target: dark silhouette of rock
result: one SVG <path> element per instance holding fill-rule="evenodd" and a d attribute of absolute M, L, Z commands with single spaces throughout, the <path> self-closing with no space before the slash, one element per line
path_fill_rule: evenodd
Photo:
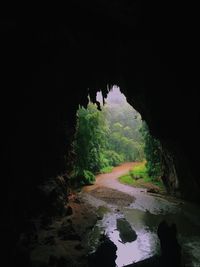
<path fill-rule="evenodd" d="M 181 267 L 181 248 L 178 242 L 176 237 L 177 233 L 176 224 L 168 225 L 166 221 L 163 220 L 159 225 L 157 231 L 158 236 L 160 240 L 161 251 L 161 255 L 155 255 L 147 259 L 143 260 L 139 262 L 128 265 L 125 266 L 127 267 Z"/>
<path fill-rule="evenodd" d="M 181 266 L 181 248 L 177 240 L 177 229 L 175 224 L 169 225 L 168 225 L 166 221 L 162 221 L 159 225 L 158 228 L 157 233 L 160 240 L 161 252 L 161 265 L 164 266 L 172 266 L 176 267 Z"/>
<path fill-rule="evenodd" d="M 160 191 L 156 188 L 150 188 L 146 190 L 148 191 L 146 192 L 151 193 L 158 193 Z"/>
<path fill-rule="evenodd" d="M 136 240 L 137 239 L 137 235 L 135 231 L 134 231 L 129 223 L 126 219 L 122 218 L 118 219 L 117 220 L 117 230 L 119 231 L 119 235 L 123 243 L 130 242 L 132 242 Z"/>
<path fill-rule="evenodd" d="M 45 212 L 50 215 L 61 213 L 65 195 L 61 198 L 56 185 L 56 194 L 40 192 L 39 188 L 49 177 L 53 178 L 62 173 L 70 173 L 73 162 L 73 155 L 70 151 L 76 124 L 76 112 L 79 105 L 87 106 L 88 100 L 88 87 L 92 102 L 95 101 L 96 93 L 101 87 L 105 98 L 109 84 L 119 84 L 126 95 L 129 103 L 134 105 L 148 124 L 154 137 L 162 141 L 162 152 L 168 151 L 172 154 L 180 189 L 181 195 L 189 199 L 200 202 L 199 155 L 200 140 L 199 135 L 199 83 L 198 64 L 200 58 L 197 21 L 199 17 L 198 1 L 194 3 L 188 1 L 187 5 L 181 5 L 181 13 L 179 3 L 174 0 L 173 5 L 167 5 L 163 0 L 158 3 L 150 1 L 125 1 L 98 1 L 97 5 L 90 1 L 69 1 L 67 10 L 58 5 L 60 11 L 56 13 L 56 4 L 52 6 L 54 12 L 43 12 L 35 20 L 36 14 L 32 16 L 26 12 L 15 18 L 2 20 L 0 24 L 2 40 L 1 44 L 3 53 L 1 58 L 2 70 L 2 96 L 3 134 L 2 143 L 4 148 L 3 155 L 6 161 L 6 175 L 3 180 L 8 184 L 8 189 L 5 209 L 9 212 L 8 224 L 9 244 L 12 255 L 15 250 L 20 234 L 24 231 L 23 226 L 26 219 Z M 171 181 L 173 177 L 173 166 L 170 161 L 165 160 L 168 167 L 164 177 L 165 182 L 169 187 L 169 192 L 173 190 Z M 186 125 L 187 120 L 192 126 L 192 131 Z M 112 67 L 105 63 L 112 62 Z M 67 185 L 62 188 L 67 192 Z"/>
<path fill-rule="evenodd" d="M 100 244 L 95 253 L 90 254 L 88 258 L 88 261 L 89 267 L 114 267 L 116 266 L 115 261 L 117 257 L 116 254 L 117 248 L 115 244 L 105 235 L 102 235 L 101 239 L 100 240 Z"/>

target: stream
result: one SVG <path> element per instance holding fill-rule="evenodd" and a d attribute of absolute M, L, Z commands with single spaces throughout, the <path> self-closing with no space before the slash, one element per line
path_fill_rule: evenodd
<path fill-rule="evenodd" d="M 100 218 L 88 237 L 88 245 L 91 253 L 96 249 L 99 239 L 101 233 L 107 234 L 117 247 L 117 254 L 116 265 L 119 267 L 143 260 L 159 253 L 160 247 L 159 240 L 157 236 L 157 229 L 158 225 L 163 219 L 170 223 L 175 223 L 178 231 L 178 240 L 182 248 L 183 259 L 185 266 L 194 267 L 200 266 L 200 207 L 196 205 L 180 200 L 171 197 L 167 197 L 149 194 L 143 189 L 135 188 L 125 185 L 120 184 L 117 178 L 123 173 L 128 171 L 129 165 L 123 165 L 115 168 L 111 174 L 107 174 L 99 175 L 94 186 L 85 187 L 81 193 L 84 200 L 94 206 L 98 210 Z M 120 205 L 115 200 L 107 202 L 106 199 L 102 199 L 99 195 L 95 196 L 95 190 L 99 188 L 111 188 L 124 193 L 130 196 L 134 196 L 135 200 L 126 205 Z M 117 223 L 120 219 L 128 223 L 124 225 L 124 231 L 130 231 L 128 224 L 137 235 L 136 240 L 130 241 L 123 241 L 120 234 L 123 229 L 119 229 Z"/>

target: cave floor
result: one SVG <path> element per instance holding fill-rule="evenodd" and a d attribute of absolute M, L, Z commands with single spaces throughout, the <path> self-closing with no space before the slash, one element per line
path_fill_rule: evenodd
<path fill-rule="evenodd" d="M 157 235 L 157 228 L 159 223 L 164 219 L 169 223 L 176 223 L 178 231 L 178 240 L 182 247 L 183 255 L 183 262 L 188 266 L 200 266 L 200 210 L 198 206 L 170 196 L 165 195 L 153 194 L 148 193 L 146 188 L 137 188 L 119 183 L 118 178 L 129 171 L 136 163 L 131 162 L 125 163 L 119 166 L 115 167 L 111 173 L 97 175 L 95 185 L 85 186 L 80 194 L 85 203 L 89 203 L 99 212 L 102 219 L 98 221 L 96 225 L 91 232 L 89 242 L 91 251 L 95 249 L 99 239 L 99 234 L 106 233 L 118 248 L 116 263 L 118 267 L 124 266 L 150 257 L 159 253 L 160 247 Z M 137 234 L 137 238 L 135 241 L 123 243 L 120 237 L 120 233 L 117 227 L 116 223 L 119 218 L 124 218 L 131 226 Z"/>
<path fill-rule="evenodd" d="M 176 223 L 178 231 L 178 239 L 183 251 L 183 260 L 186 266 L 200 266 L 200 210 L 198 206 L 166 195 L 150 194 L 143 188 L 137 188 L 119 183 L 118 178 L 132 168 L 134 163 L 126 163 L 113 169 L 112 173 L 97 175 L 95 184 L 83 187 L 80 192 L 72 193 L 69 197 L 69 201 L 68 206 L 73 212 L 57 219 L 50 225 L 46 229 L 42 229 L 38 234 L 38 238 L 39 242 L 33 248 L 31 254 L 32 263 L 33 267 L 44 266 L 65 266 L 82 267 L 87 266 L 87 255 L 95 251 L 99 243 L 99 238 L 102 233 L 106 233 L 109 237 L 116 245 L 118 249 L 116 263 L 118 267 L 124 266 L 134 262 L 138 262 L 159 253 L 159 241 L 156 233 L 159 222 L 164 219 L 168 222 L 172 222 Z M 137 235 L 137 239 L 132 242 L 123 242 L 120 238 L 120 232 L 117 228 L 117 222 L 120 218 L 127 221 Z"/>

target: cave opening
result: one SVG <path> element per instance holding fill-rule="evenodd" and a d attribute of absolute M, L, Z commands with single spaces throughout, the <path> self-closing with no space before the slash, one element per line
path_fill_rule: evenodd
<path fill-rule="evenodd" d="M 6 213 L 2 222 L 2 229 L 7 230 L 5 244 L 8 245 L 10 266 L 80 266 L 85 252 L 84 231 L 81 223 L 74 223 L 77 206 L 81 206 L 79 216 L 93 218 L 92 212 L 96 208 L 88 209 L 80 204 L 80 200 L 69 194 L 68 175 L 73 165 L 73 155 L 69 158 L 71 141 L 73 137 L 76 118 L 76 111 L 79 104 L 86 106 L 88 92 L 87 87 L 91 88 L 91 98 L 94 102 L 95 88 L 105 88 L 107 83 L 112 84 L 116 82 L 121 85 L 129 103 L 134 105 L 148 124 L 153 136 L 160 140 L 162 145 L 164 169 L 163 180 L 169 194 L 183 198 L 179 199 L 141 198 L 137 194 L 133 206 L 125 209 L 126 217 L 137 232 L 138 217 L 143 217 L 147 228 L 151 233 L 162 218 L 170 218 L 176 223 L 187 266 L 200 266 L 199 207 L 189 201 L 200 204 L 199 151 L 200 144 L 199 117 L 199 81 L 198 74 L 199 50 L 197 30 L 198 9 L 192 5 L 173 5 L 145 3 L 115 0 L 117 1 L 98 1 L 97 5 L 89 1 L 71 3 L 57 13 L 54 4 L 52 16 L 49 11 L 38 16 L 26 16 L 1 21 L 1 27 L 3 51 L 2 63 L 4 67 L 2 78 L 2 97 L 3 101 L 2 110 L 5 138 L 1 139 L 5 147 L 3 155 L 6 160 L 6 176 L 2 180 L 8 182 L 8 191 L 6 201 Z M 101 213 L 105 210 L 98 205 L 97 218 L 102 218 Z M 138 211 L 138 215 L 133 215 L 132 210 Z M 57 219 L 58 214 L 64 214 L 62 218 Z M 94 223 L 86 226 L 91 230 Z M 33 219 L 37 214 L 40 219 Z M 162 207 L 154 204 L 160 202 Z M 73 253 L 73 261 L 69 260 Z M 55 217 L 57 222 L 53 224 Z"/>
<path fill-rule="evenodd" d="M 81 185 L 88 184 L 95 182 L 95 174 L 112 173 L 114 167 L 121 165 L 123 175 L 118 177 L 119 182 L 131 186 L 145 188 L 150 192 L 155 193 L 164 193 L 165 191 L 162 181 L 162 174 L 163 170 L 162 161 L 162 151 L 160 142 L 153 138 L 146 123 L 141 116 L 128 102 L 124 94 L 122 94 L 119 87 L 115 85 L 111 87 L 105 99 L 101 91 L 97 91 L 95 103 L 92 102 L 88 96 L 89 101 L 87 107 L 79 106 L 77 113 L 76 131 L 72 147 L 75 158 L 72 180 L 74 180 Z"/>
<path fill-rule="evenodd" d="M 97 216 L 97 220 L 83 241 L 87 244 L 87 254 L 91 261 L 90 266 L 97 266 L 93 258 L 96 254 L 101 243 L 102 236 L 106 236 L 117 247 L 115 264 L 119 267 L 139 262 L 143 264 L 160 264 L 156 255 L 160 255 L 160 241 L 157 233 L 158 225 L 163 221 L 168 221 L 170 232 L 175 223 L 178 230 L 178 237 L 185 254 L 191 253 L 194 262 L 199 260 L 194 246 L 194 242 L 199 247 L 200 243 L 195 241 L 193 227 L 194 222 L 190 221 L 191 215 L 186 214 L 191 207 L 184 204 L 184 209 L 182 200 L 176 198 L 179 186 L 175 168 L 170 154 L 162 148 L 162 144 L 151 136 L 147 125 L 142 119 L 141 115 L 131 106 L 126 101 L 126 97 L 121 93 L 119 86 L 113 86 L 104 100 L 101 91 L 97 92 L 95 101 L 89 101 L 87 107 L 79 107 L 77 114 L 76 132 L 73 144 L 73 152 L 75 156 L 74 167 L 71 178 L 72 186 L 82 186 L 78 196 L 89 209 L 86 221 L 79 219 L 79 225 L 91 222 L 90 217 L 93 210 Z M 101 264 L 107 264 L 110 259 L 102 260 L 106 255 L 106 248 L 100 259 Z M 71 208 L 77 212 L 77 206 L 70 202 Z M 134 125 L 130 126 L 130 116 Z M 191 263 L 191 259 L 183 259 L 187 262 Z M 170 186 L 175 190 L 170 192 Z M 191 232 L 186 236 L 184 232 Z M 125 141 L 126 147 L 124 147 L 123 141 Z M 72 199 L 76 197 L 72 193 Z M 132 130 L 133 135 L 129 135 Z M 127 149 L 132 145 L 132 149 Z"/>
<path fill-rule="evenodd" d="M 162 151 L 160 142 L 152 137 L 150 133 L 147 125 L 142 119 L 141 115 L 128 103 L 124 94 L 122 94 L 119 87 L 115 85 L 110 90 L 104 100 L 104 98 L 101 91 L 97 91 L 95 102 L 90 101 L 90 97 L 88 97 L 88 105 L 84 107 L 79 106 L 77 113 L 77 117 L 76 130 L 72 146 L 73 154 L 75 155 L 74 166 L 71 175 L 72 186 L 78 187 L 81 186 L 81 198 L 83 198 L 85 203 L 91 204 L 91 210 L 95 207 L 99 220 L 91 230 L 87 237 L 87 242 L 90 256 L 97 249 L 102 233 L 105 233 L 117 247 L 117 253 L 116 264 L 119 267 L 150 257 L 158 252 L 159 246 L 155 231 L 145 231 L 146 221 L 152 221 L 150 213 L 145 213 L 148 208 L 158 216 L 156 223 L 158 223 L 160 218 L 156 210 L 161 209 L 162 205 L 154 200 L 154 194 L 162 194 L 166 195 L 166 191 L 162 181 Z M 137 217 L 138 223 L 135 229 L 134 221 Z M 153 194 L 150 198 L 146 197 L 145 193 Z M 155 220 L 152 224 L 151 227 L 155 227 Z M 129 240 L 129 236 L 135 236 L 135 237 Z"/>

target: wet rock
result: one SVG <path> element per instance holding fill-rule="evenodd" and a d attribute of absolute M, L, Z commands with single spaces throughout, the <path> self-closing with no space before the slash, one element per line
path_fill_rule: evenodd
<path fill-rule="evenodd" d="M 168 225 L 166 221 L 162 221 L 159 225 L 158 228 L 157 233 L 160 240 L 161 252 L 161 262 L 162 266 L 174 266 L 178 267 L 181 266 L 181 248 L 176 237 L 177 233 L 176 224 Z"/>
<path fill-rule="evenodd" d="M 95 213 L 97 220 L 102 220 L 106 212 L 108 211 L 107 207 L 103 206 L 99 206 L 97 210 L 96 211 L 96 215 Z"/>
<path fill-rule="evenodd" d="M 103 216 L 101 215 L 97 215 L 97 220 L 102 220 L 103 218 Z"/>
<path fill-rule="evenodd" d="M 116 266 L 115 261 L 117 257 L 116 254 L 117 248 L 115 244 L 105 235 L 102 235 L 101 239 L 100 240 L 100 244 L 97 249 L 96 252 L 89 255 L 88 260 L 89 267 L 103 267 L 101 266 L 108 267 L 114 267 Z"/>
<path fill-rule="evenodd" d="M 117 220 L 117 230 L 119 231 L 119 235 L 123 243 L 130 242 L 132 242 L 136 240 L 137 239 L 137 235 L 135 231 L 132 228 L 128 221 L 124 218 L 120 218 L 118 219 Z"/>
<path fill-rule="evenodd" d="M 151 193 L 157 193 L 155 194 L 159 193 L 159 190 L 156 188 L 150 188 L 146 190 L 148 191 L 146 192 Z"/>
<path fill-rule="evenodd" d="M 170 267 L 168 266 L 176 267 L 187 266 L 183 264 L 181 256 L 181 248 L 176 238 L 177 234 L 176 224 L 169 225 L 164 220 L 159 224 L 158 228 L 157 233 L 160 240 L 161 252 L 161 256 L 155 255 L 147 259 L 128 265 L 125 266 L 128 267 Z"/>
<path fill-rule="evenodd" d="M 60 216 L 64 215 L 65 210 L 64 207 L 65 206 L 67 202 L 67 198 L 68 184 L 67 177 L 59 176 L 55 177 L 57 178 L 50 178 L 44 181 L 44 183 L 39 186 L 38 189 L 39 190 L 41 206 L 46 213 L 49 217 L 53 217 L 58 215 Z"/>

